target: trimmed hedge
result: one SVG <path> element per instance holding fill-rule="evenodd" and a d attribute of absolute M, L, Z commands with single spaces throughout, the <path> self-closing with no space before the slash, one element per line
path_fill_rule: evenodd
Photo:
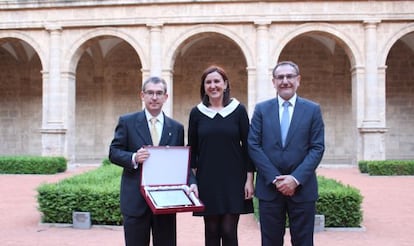
<path fill-rule="evenodd" d="M 368 165 L 369 161 L 359 161 L 358 164 L 359 169 L 361 173 L 368 173 Z"/>
<path fill-rule="evenodd" d="M 359 190 L 348 185 L 344 185 L 336 180 L 326 178 L 322 176 L 318 176 L 319 192 L 319 198 L 316 205 L 317 210 L 317 214 L 323 214 L 325 217 L 325 227 L 361 227 L 361 224 L 363 217 L 361 206 L 363 198 Z"/>
<path fill-rule="evenodd" d="M 370 175 L 386 176 L 405 175 L 414 175 L 414 160 L 379 160 L 365 161 L 363 160 L 358 162 L 358 166 L 361 173 L 367 173 Z"/>
<path fill-rule="evenodd" d="M 74 211 L 83 212 L 90 212 L 92 224 L 109 225 L 122 225 L 122 219 L 119 206 L 119 188 L 122 169 L 115 165 L 108 165 L 110 162 L 104 160 L 102 166 L 97 169 L 75 176 L 65 179 L 55 184 L 43 184 L 37 188 L 38 193 L 37 198 L 39 206 L 39 210 L 42 214 L 42 222 L 49 223 L 72 223 L 72 214 Z M 319 198 L 316 205 L 317 209 L 317 214 L 321 214 L 325 215 L 325 227 L 359 227 L 362 220 L 362 211 L 361 209 L 362 197 L 359 191 L 355 188 L 346 186 L 335 180 L 318 176 L 319 190 Z M 254 203 L 256 218 L 258 215 L 258 207 L 257 200 L 255 197 Z"/>
<path fill-rule="evenodd" d="M 32 156 L 0 156 L 0 173 L 7 174 L 53 174 L 62 172 L 66 171 L 67 167 L 67 160 L 63 157 L 54 157 Z"/>
<path fill-rule="evenodd" d="M 122 169 L 114 165 L 103 165 L 97 169 L 65 179 L 55 184 L 43 184 L 38 187 L 38 192 L 37 199 L 39 207 L 38 208 L 42 215 L 42 222 L 49 223 L 72 223 L 72 214 L 74 211 L 83 212 L 90 212 L 92 224 L 111 225 L 122 225 L 122 219 L 119 204 L 120 199 L 119 192 L 120 180 Z"/>

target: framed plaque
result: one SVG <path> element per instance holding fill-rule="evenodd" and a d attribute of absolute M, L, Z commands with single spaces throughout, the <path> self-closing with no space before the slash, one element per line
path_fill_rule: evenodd
<path fill-rule="evenodd" d="M 188 194 L 189 188 L 187 184 L 190 170 L 190 147 L 182 146 L 153 146 L 145 148 L 149 151 L 150 156 L 142 165 L 141 182 L 141 186 L 140 190 L 149 206 L 154 214 L 165 214 L 181 212 L 196 212 L 204 210 L 204 206 L 200 200 L 192 193 Z"/>

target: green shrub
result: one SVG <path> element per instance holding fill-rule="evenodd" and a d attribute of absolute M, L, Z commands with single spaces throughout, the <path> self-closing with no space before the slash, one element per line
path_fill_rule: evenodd
<path fill-rule="evenodd" d="M 111 162 L 103 160 L 103 165 L 95 170 L 65 179 L 55 184 L 42 184 L 37 188 L 38 193 L 37 198 L 40 212 L 42 213 L 42 222 L 49 223 L 72 223 L 72 214 L 74 211 L 83 212 L 90 212 L 92 224 L 111 225 L 122 225 L 122 218 L 119 207 L 119 188 L 122 169 L 115 165 L 107 165 Z M 362 197 L 357 189 L 344 185 L 337 181 L 320 176 L 318 176 L 319 192 L 319 198 L 316 203 L 317 213 L 325 215 L 325 226 L 330 227 L 359 227 L 362 220 L 362 213 L 361 209 Z M 256 218 L 258 216 L 258 199 L 254 198 L 254 206 Z"/>
<path fill-rule="evenodd" d="M 9 174 L 53 174 L 66 171 L 67 167 L 67 160 L 63 157 L 54 157 L 32 156 L 0 156 L 0 173 Z"/>
<path fill-rule="evenodd" d="M 360 227 L 362 220 L 362 211 L 361 206 L 363 198 L 359 191 L 355 188 L 348 185 L 344 185 L 336 180 L 326 178 L 322 176 L 318 176 L 319 192 L 319 198 L 316 205 L 317 210 L 317 214 L 323 214 L 325 217 L 325 227 Z"/>
<path fill-rule="evenodd" d="M 368 161 L 359 161 L 358 164 L 359 169 L 361 173 L 368 173 Z"/>
<path fill-rule="evenodd" d="M 103 166 L 107 165 L 111 165 L 112 164 L 108 158 L 106 158 L 102 161 L 102 165 L 105 165 Z"/>
<path fill-rule="evenodd" d="M 381 175 L 385 176 L 404 175 L 414 175 L 414 160 L 372 160 L 370 161 L 359 161 L 358 163 L 359 169 L 361 173 L 367 173 L 370 175 Z"/>
<path fill-rule="evenodd" d="M 42 222 L 49 223 L 72 223 L 72 214 L 74 211 L 83 212 L 90 212 L 92 224 L 111 225 L 118 225 L 122 224 L 122 219 L 119 206 L 119 189 L 121 173 L 122 169 L 114 165 L 103 165 L 97 169 L 75 176 L 63 180 L 55 184 L 42 184 L 37 188 L 38 193 L 37 198 L 40 212 L 42 213 Z"/>

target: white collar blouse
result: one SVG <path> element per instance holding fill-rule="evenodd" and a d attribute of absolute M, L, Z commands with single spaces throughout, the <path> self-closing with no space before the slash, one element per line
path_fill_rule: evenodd
<path fill-rule="evenodd" d="M 205 115 L 212 119 L 218 114 L 219 114 L 224 118 L 233 112 L 237 108 L 240 103 L 237 99 L 233 98 L 232 98 L 231 102 L 226 106 L 220 110 L 218 111 L 211 109 L 204 105 L 202 102 L 197 105 L 198 110 Z"/>

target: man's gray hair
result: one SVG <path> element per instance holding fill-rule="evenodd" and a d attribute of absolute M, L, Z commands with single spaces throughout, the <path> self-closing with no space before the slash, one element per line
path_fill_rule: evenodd
<path fill-rule="evenodd" d="M 161 78 L 156 76 L 151 76 L 153 77 L 150 77 L 146 80 L 144 82 L 142 86 L 142 91 L 145 92 L 146 85 L 149 83 L 153 83 L 155 84 L 162 83 L 164 87 L 164 93 L 168 92 L 167 91 L 167 84 L 165 80 Z"/>
<path fill-rule="evenodd" d="M 277 68 L 284 65 L 288 65 L 294 68 L 296 72 L 296 75 L 300 75 L 300 73 L 299 68 L 297 64 L 291 61 L 282 61 L 278 63 L 277 64 L 274 68 L 272 72 L 272 76 L 275 77 L 275 72 Z"/>

